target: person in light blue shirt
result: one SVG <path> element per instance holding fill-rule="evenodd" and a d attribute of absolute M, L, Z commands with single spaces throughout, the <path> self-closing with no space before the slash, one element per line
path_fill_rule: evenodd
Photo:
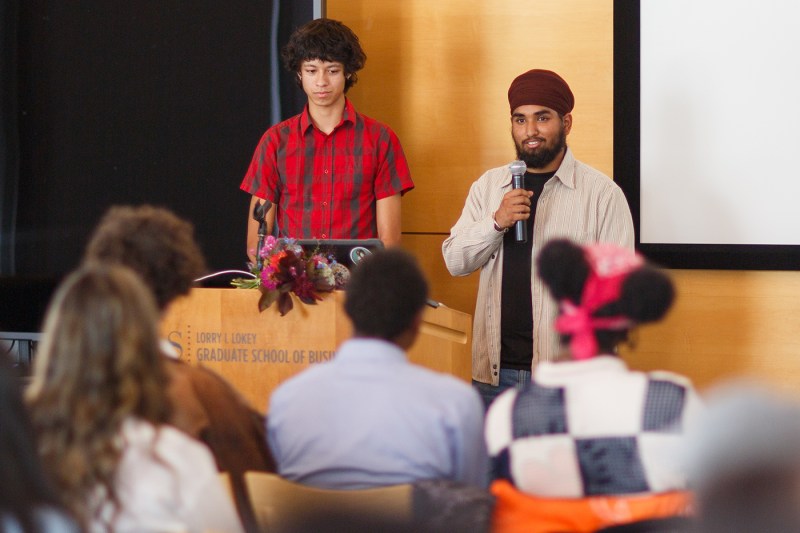
<path fill-rule="evenodd" d="M 346 288 L 345 311 L 353 322 L 354 336 L 341 345 L 332 361 L 314 366 L 286 381 L 272 393 L 267 427 L 268 441 L 281 475 L 291 480 L 320 488 L 359 489 L 434 479 L 443 479 L 483 487 L 487 484 L 488 460 L 482 436 L 483 406 L 477 393 L 466 382 L 409 363 L 405 353 L 417 338 L 428 293 L 428 285 L 414 258 L 399 249 L 389 249 L 366 257 L 356 267 Z"/>

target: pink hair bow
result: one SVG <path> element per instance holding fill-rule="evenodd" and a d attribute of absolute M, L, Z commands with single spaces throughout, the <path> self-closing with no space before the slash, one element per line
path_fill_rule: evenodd
<path fill-rule="evenodd" d="M 565 299 L 561 304 L 562 314 L 556 319 L 555 328 L 559 333 L 571 335 L 570 350 L 575 360 L 584 360 L 596 356 L 598 349 L 594 331 L 598 329 L 623 329 L 631 325 L 631 321 L 624 317 L 591 317 L 589 311 L 583 307 L 578 307 Z"/>
<path fill-rule="evenodd" d="M 584 247 L 585 253 L 591 270 L 584 287 L 579 306 L 568 300 L 560 301 L 561 314 L 555 321 L 555 330 L 562 334 L 571 335 L 570 349 L 574 358 L 578 360 L 588 359 L 596 355 L 598 348 L 594 331 L 600 329 L 620 330 L 630 327 L 633 323 L 625 316 L 605 317 L 591 317 L 595 311 L 605 305 L 618 299 L 620 295 L 622 285 L 628 274 L 642 266 L 644 262 L 640 256 L 624 248 L 612 245 L 604 244 Z"/>

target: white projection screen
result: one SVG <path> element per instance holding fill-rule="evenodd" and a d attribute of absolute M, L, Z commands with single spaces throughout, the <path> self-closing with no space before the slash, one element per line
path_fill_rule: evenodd
<path fill-rule="evenodd" d="M 637 228 L 637 244 L 644 254 L 666 266 L 689 268 L 762 269 L 797 269 L 800 265 L 800 141 L 800 62 L 795 57 L 800 48 L 800 3 L 796 0 L 615 0 L 615 177 L 627 193 Z"/>

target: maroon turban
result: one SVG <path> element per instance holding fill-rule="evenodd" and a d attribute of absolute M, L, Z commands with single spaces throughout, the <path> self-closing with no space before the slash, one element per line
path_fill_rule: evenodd
<path fill-rule="evenodd" d="M 549 70 L 533 69 L 515 78 L 508 91 L 508 96 L 511 114 L 518 107 L 524 105 L 538 105 L 550 108 L 562 115 L 570 113 L 574 106 L 574 97 L 567 83 L 557 74 Z"/>

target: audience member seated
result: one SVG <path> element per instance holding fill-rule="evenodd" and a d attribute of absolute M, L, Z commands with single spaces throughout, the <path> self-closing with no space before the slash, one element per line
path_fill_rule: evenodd
<path fill-rule="evenodd" d="M 229 473 L 238 508 L 246 527 L 251 530 L 255 525 L 248 506 L 242 475 L 247 471 L 275 471 L 275 466 L 267 447 L 264 420 L 229 383 L 213 371 L 181 361 L 173 347 L 166 341 L 162 341 L 162 351 L 166 357 L 169 380 L 168 393 L 173 404 L 173 413 L 169 421 L 174 426 L 203 441 L 213 453 L 219 470 Z M 102 219 L 91 238 L 85 254 L 85 261 L 121 264 L 134 270 L 152 290 L 162 315 L 175 299 L 189 292 L 195 281 L 205 270 L 205 261 L 195 240 L 193 226 L 166 209 L 149 206 L 129 207 L 112 207 Z"/>
<path fill-rule="evenodd" d="M 678 514 L 687 510 L 690 501 L 685 471 L 679 460 L 687 426 L 703 408 L 688 379 L 667 372 L 631 372 L 616 354 L 618 345 L 626 341 L 631 330 L 637 325 L 661 319 L 672 303 L 675 290 L 666 274 L 647 265 L 631 251 L 611 245 L 578 246 L 566 240 L 556 240 L 546 244 L 537 260 L 539 274 L 560 308 L 555 325 L 565 349 L 559 361 L 539 363 L 534 369 L 532 382 L 520 391 L 512 390 L 501 395 L 487 412 L 485 433 L 494 476 L 492 491 L 498 499 L 493 522 L 495 531 L 590 531 L 610 525 Z"/>
<path fill-rule="evenodd" d="M 0 531 L 7 533 L 31 533 L 46 532 L 75 533 L 79 531 L 76 523 L 67 515 L 59 501 L 52 484 L 43 471 L 37 452 L 37 446 L 27 411 L 24 405 L 18 380 L 5 357 L 0 357 L 0 471 L 3 477 L 0 486 Z"/>
<path fill-rule="evenodd" d="M 800 406 L 796 398 L 791 398 L 752 384 L 730 383 L 708 394 L 708 408 L 690 439 L 688 466 L 697 501 L 698 529 L 704 533 L 779 533 L 800 531 Z"/>
<path fill-rule="evenodd" d="M 33 423 L 39 439 L 39 451 L 47 471 L 52 474 L 58 495 L 89 531 L 141 532 L 170 531 L 193 532 L 213 531 L 238 533 L 243 530 L 232 502 L 221 483 L 210 451 L 201 443 L 166 424 L 172 407 L 166 394 L 167 377 L 157 335 L 158 312 L 152 296 L 136 274 L 124 267 L 94 264 L 70 274 L 56 292 L 47 313 L 29 395 Z"/>
<path fill-rule="evenodd" d="M 425 479 L 444 479 L 485 487 L 488 465 L 482 434 L 483 406 L 477 394 L 468 384 L 452 376 L 437 373 L 409 363 L 405 352 L 413 343 L 418 335 L 428 294 L 427 282 L 412 256 L 396 248 L 372 254 L 358 263 L 346 288 L 344 310 L 353 323 L 354 336 L 342 344 L 331 361 L 311 367 L 280 385 L 271 396 L 267 437 L 280 474 L 294 481 L 322 488 L 353 489 L 408 483 Z"/>

